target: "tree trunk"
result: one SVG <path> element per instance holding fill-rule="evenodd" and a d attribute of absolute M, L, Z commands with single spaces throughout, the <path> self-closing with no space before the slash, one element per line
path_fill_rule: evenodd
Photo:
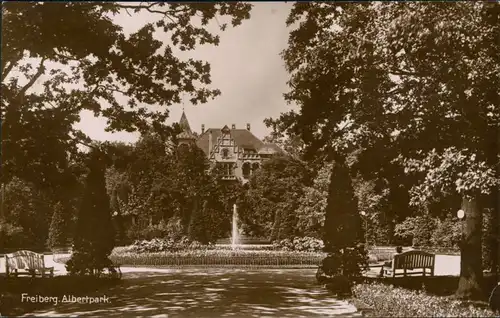
<path fill-rule="evenodd" d="M 0 221 L 6 220 L 5 215 L 5 185 L 3 182 L 1 185 L 1 190 L 0 197 L 1 195 L 0 212 Z"/>
<path fill-rule="evenodd" d="M 500 238 L 500 204 L 498 195 L 500 195 L 500 191 L 496 193 L 494 200 L 494 205 L 492 209 L 492 220 L 493 230 L 492 228 L 493 233 L 492 234 L 493 240 L 491 249 L 492 249 L 491 253 L 492 261 L 492 272 L 495 276 L 498 282 L 499 263 L 500 253 L 500 246 L 499 242 Z"/>
<path fill-rule="evenodd" d="M 461 209 L 465 212 L 465 218 L 462 233 L 463 236 L 460 248 L 461 250 L 461 259 L 460 263 L 461 267 L 459 283 L 456 293 L 456 297 L 463 299 L 477 299 L 483 296 L 481 287 L 483 275 L 482 264 L 482 247 L 481 243 L 482 235 L 482 211 L 477 202 L 476 198 L 467 198 L 463 197 Z"/>

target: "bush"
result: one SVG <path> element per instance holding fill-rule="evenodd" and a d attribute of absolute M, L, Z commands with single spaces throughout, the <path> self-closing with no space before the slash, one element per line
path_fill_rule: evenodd
<path fill-rule="evenodd" d="M 363 271 L 367 269 L 368 261 L 367 252 L 361 244 L 355 248 L 349 248 L 343 249 L 337 252 L 330 252 L 326 258 L 324 258 L 316 276 L 319 283 L 327 282 L 327 288 L 338 296 L 342 296 L 349 295 L 355 279 L 361 277 Z"/>
<path fill-rule="evenodd" d="M 319 239 L 311 237 L 296 237 L 293 239 L 286 239 L 279 241 L 273 242 L 274 248 L 278 250 L 292 251 L 315 252 L 319 252 L 323 250 L 324 246 L 323 241 Z"/>
<path fill-rule="evenodd" d="M 460 222 L 457 218 L 452 216 L 449 216 L 443 220 L 437 220 L 436 224 L 436 228 L 432 234 L 430 242 L 432 246 L 447 247 L 451 248 L 458 247 L 462 236 L 462 226 Z"/>
<path fill-rule="evenodd" d="M 347 248 L 335 253 L 329 253 L 327 257 L 323 261 L 321 266 L 324 273 L 328 276 L 332 277 L 341 275 L 342 276 L 356 278 L 361 276 L 363 271 L 367 269 L 368 261 L 367 252 L 361 244 L 355 248 Z"/>
<path fill-rule="evenodd" d="M 411 217 L 406 218 L 403 222 L 395 226 L 395 235 L 403 239 L 407 239 L 412 241 L 412 246 L 431 246 L 431 241 L 433 234 L 438 226 L 438 222 L 436 218 L 433 218 L 428 215 L 421 216 Z"/>
<path fill-rule="evenodd" d="M 7 222 L 5 221 L 0 221 L 0 249 L 16 247 L 22 246 L 23 242 L 27 241 L 23 228 Z"/>
<path fill-rule="evenodd" d="M 429 295 L 421 291 L 413 291 L 402 288 L 377 283 L 372 284 L 360 284 L 353 287 L 354 300 L 358 300 L 372 308 L 370 316 L 377 317 L 492 317 L 496 315 L 487 308 L 480 308 L 449 297 Z"/>
<path fill-rule="evenodd" d="M 175 240 L 179 240 L 182 238 L 184 231 L 181 218 L 176 216 L 172 216 L 167 223 L 166 228 L 166 233 L 168 238 Z"/>
<path fill-rule="evenodd" d="M 151 224 L 144 227 L 137 224 L 131 225 L 127 231 L 127 238 L 133 241 L 136 240 L 151 240 L 155 238 L 163 238 L 167 237 L 170 229 L 168 224 L 166 224 L 163 220 L 156 224 Z"/>
<path fill-rule="evenodd" d="M 133 243 L 130 248 L 130 251 L 137 253 L 143 253 L 166 252 L 174 252 L 183 250 L 202 249 L 207 246 L 195 241 L 190 240 L 186 237 L 183 237 L 178 240 L 154 238 L 151 240 L 138 240 Z"/>

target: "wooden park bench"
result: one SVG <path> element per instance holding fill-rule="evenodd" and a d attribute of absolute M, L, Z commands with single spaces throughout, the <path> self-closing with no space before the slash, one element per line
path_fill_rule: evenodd
<path fill-rule="evenodd" d="M 415 250 L 411 250 L 403 253 L 394 255 L 392 262 L 391 267 L 383 266 L 384 276 L 393 276 L 391 277 L 401 276 L 405 277 L 411 275 L 418 275 L 427 276 L 427 274 L 434 276 L 435 259 L 435 255 L 427 252 Z"/>
<path fill-rule="evenodd" d="M 34 278 L 39 273 L 42 277 L 46 277 L 46 271 L 50 277 L 54 277 L 54 267 L 46 267 L 44 260 L 44 255 L 33 252 L 32 251 L 22 250 L 10 254 L 6 254 L 5 256 L 6 276 L 9 277 L 12 273 L 14 277 L 18 277 L 18 275 L 30 275 Z"/>

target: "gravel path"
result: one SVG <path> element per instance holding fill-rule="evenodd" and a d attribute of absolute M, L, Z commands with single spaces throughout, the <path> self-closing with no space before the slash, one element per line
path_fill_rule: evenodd
<path fill-rule="evenodd" d="M 359 317 L 356 308 L 345 301 L 336 299 L 323 287 L 315 283 L 315 271 L 310 269 L 286 270 L 190 269 L 177 270 L 169 269 L 158 270 L 135 268 L 124 268 L 123 283 L 106 291 L 87 296 L 108 297 L 110 302 L 93 303 L 95 304 L 60 303 L 29 315 L 52 317 L 63 316 L 86 316 L 119 317 L 127 316 L 168 317 L 284 317 Z"/>

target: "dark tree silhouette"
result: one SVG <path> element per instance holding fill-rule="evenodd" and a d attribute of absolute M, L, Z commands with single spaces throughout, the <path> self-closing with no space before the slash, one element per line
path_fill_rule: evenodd
<path fill-rule="evenodd" d="M 78 215 L 75 234 L 73 244 L 73 253 L 71 258 L 66 265 L 68 272 L 72 274 L 83 275 L 97 275 L 101 273 L 103 269 L 108 268 L 111 264 L 109 257 L 115 244 L 115 240 L 112 222 L 110 204 L 109 198 L 106 190 L 105 177 L 105 164 L 102 153 L 98 150 L 93 150 L 90 155 L 89 164 L 89 172 L 86 179 L 86 183 L 81 205 Z"/>

